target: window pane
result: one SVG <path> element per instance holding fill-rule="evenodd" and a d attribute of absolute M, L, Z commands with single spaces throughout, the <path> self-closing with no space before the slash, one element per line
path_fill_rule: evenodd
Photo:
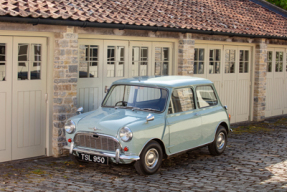
<path fill-rule="evenodd" d="M 173 91 L 172 96 L 172 100 L 174 108 L 174 112 L 176 113 L 180 112 L 187 111 L 194 109 L 195 109 L 194 101 L 193 92 L 191 88 L 180 88 L 182 89 L 177 89 Z"/>
<path fill-rule="evenodd" d="M 211 74 L 220 73 L 220 49 L 216 49 L 212 50 L 211 48 L 210 52 L 209 63 L 209 73 Z M 213 62 L 213 61 L 217 61 L 218 62 Z"/>
<path fill-rule="evenodd" d="M 28 71 L 29 67 L 28 58 L 28 44 L 18 44 L 18 75 L 18 80 L 27 80 L 28 78 Z M 20 61 L 22 62 L 19 62 Z"/>
<path fill-rule="evenodd" d="M 117 46 L 117 56 L 116 60 L 118 61 L 116 67 L 116 75 L 114 76 L 119 77 L 123 77 L 124 75 L 124 61 L 125 61 L 124 57 L 124 53 L 125 51 L 123 46 Z"/>
<path fill-rule="evenodd" d="M 141 58 L 140 60 L 143 62 L 140 63 L 140 67 L 139 72 L 140 70 L 140 76 L 144 76 L 148 75 L 147 71 L 148 72 L 147 66 L 148 67 L 147 63 L 148 59 L 148 47 L 141 47 L 141 55 L 140 59 Z"/>
<path fill-rule="evenodd" d="M 164 61 L 168 61 L 169 59 L 169 48 L 164 47 L 163 49 Z"/>
<path fill-rule="evenodd" d="M 195 57 L 194 61 L 194 65 L 193 72 L 195 74 L 204 74 L 204 49 L 199 49 L 195 48 L 194 59 Z"/>
<path fill-rule="evenodd" d="M 115 73 L 114 75 L 115 69 L 115 46 L 108 46 L 107 55 L 107 77 L 115 77 Z"/>
<path fill-rule="evenodd" d="M 40 79 L 41 69 L 41 55 L 42 57 L 41 49 L 41 45 L 39 44 L 33 44 L 31 45 L 32 49 L 32 54 L 35 54 L 31 57 L 34 58 L 34 62 L 33 60 L 31 64 L 30 62 L 29 70 L 30 68 L 30 79 L 32 80 L 36 79 Z"/>
<path fill-rule="evenodd" d="M 225 73 L 235 73 L 235 50 L 226 50 L 225 53 Z"/>
<path fill-rule="evenodd" d="M 79 54 L 80 58 L 79 65 L 79 78 L 87 78 L 88 76 L 88 63 L 90 59 L 89 58 L 89 45 L 80 45 L 79 48 Z"/>
<path fill-rule="evenodd" d="M 249 51 L 247 50 L 240 50 L 240 60 L 239 73 L 248 73 L 249 67 Z"/>
<path fill-rule="evenodd" d="M 213 89 L 211 86 L 200 86 L 196 88 L 197 99 L 198 101 L 198 105 L 200 108 L 212 106 L 217 105 L 218 102 Z"/>
<path fill-rule="evenodd" d="M 0 81 L 5 81 L 6 71 L 6 62 L 5 64 L 6 58 L 6 44 L 2 43 L 0 43 Z"/>
<path fill-rule="evenodd" d="M 156 47 L 155 50 L 155 75 L 161 75 L 161 70 L 162 56 L 163 58 L 162 53 L 162 48 L 160 47 Z"/>
<path fill-rule="evenodd" d="M 272 51 L 268 51 L 267 54 L 267 72 L 272 72 Z"/>
<path fill-rule="evenodd" d="M 163 68 L 162 75 L 168 75 L 168 62 L 164 62 L 163 64 Z"/>
<path fill-rule="evenodd" d="M 138 62 L 140 59 L 140 47 L 133 47 L 132 52 L 132 76 L 139 76 L 138 71 L 139 66 L 139 62 Z"/>

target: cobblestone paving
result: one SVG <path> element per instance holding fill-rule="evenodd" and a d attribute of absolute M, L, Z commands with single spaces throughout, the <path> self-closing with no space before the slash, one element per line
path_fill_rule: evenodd
<path fill-rule="evenodd" d="M 137 174 L 132 165 L 114 165 L 106 166 L 94 164 L 88 164 L 84 166 L 78 166 L 72 163 L 67 157 L 57 158 L 41 158 L 30 160 L 23 160 L 4 163 L 0 163 L 0 191 L 112 191 L 287 191 L 287 118 L 282 117 L 262 123 L 252 123 L 240 125 L 233 125 L 234 131 L 230 136 L 228 146 L 224 154 L 216 157 L 210 156 L 206 147 L 185 153 L 164 161 L 161 169 L 157 174 L 149 176 L 142 176 Z"/>

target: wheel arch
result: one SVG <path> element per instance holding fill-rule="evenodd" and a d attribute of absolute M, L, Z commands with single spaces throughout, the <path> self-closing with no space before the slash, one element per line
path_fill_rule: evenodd
<path fill-rule="evenodd" d="M 140 156 L 143 150 L 146 146 L 147 144 L 153 141 L 155 141 L 160 144 L 161 147 L 163 152 L 163 158 L 166 159 L 167 157 L 166 149 L 164 144 L 162 140 L 158 138 L 153 138 L 149 140 L 145 143 L 140 152 L 139 155 Z"/>
<path fill-rule="evenodd" d="M 219 127 L 219 126 L 223 126 L 226 130 L 227 134 L 229 134 L 229 131 L 228 126 L 226 122 L 221 122 L 218 126 L 216 131 L 217 133 L 217 131 Z"/>

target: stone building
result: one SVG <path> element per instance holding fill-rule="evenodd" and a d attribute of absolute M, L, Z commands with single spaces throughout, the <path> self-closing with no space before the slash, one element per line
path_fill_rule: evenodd
<path fill-rule="evenodd" d="M 223 105 L 227 105 L 233 122 L 248 121 L 260 121 L 268 117 L 287 113 L 287 66 L 287 33 L 286 12 L 262 0 L 204 0 L 200 1 L 182 0 L 128 0 L 0 0 L 0 104 L 1 108 L 0 117 L 0 162 L 44 155 L 60 156 L 63 152 L 62 147 L 65 143 L 63 126 L 66 120 L 75 114 L 77 108 L 83 106 L 85 111 L 90 111 L 99 107 L 107 89 L 114 80 L 141 75 L 187 75 L 208 78 L 214 82 Z"/>

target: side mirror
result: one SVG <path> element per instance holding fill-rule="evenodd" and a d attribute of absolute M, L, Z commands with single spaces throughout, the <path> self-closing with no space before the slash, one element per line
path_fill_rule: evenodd
<path fill-rule="evenodd" d="M 225 105 L 223 106 L 225 110 L 228 110 L 227 106 Z"/>
<path fill-rule="evenodd" d="M 150 114 L 146 117 L 147 123 L 149 121 L 153 121 L 154 119 L 154 115 Z"/>
<path fill-rule="evenodd" d="M 77 114 L 79 114 L 83 113 L 83 107 L 81 107 L 77 109 Z"/>

